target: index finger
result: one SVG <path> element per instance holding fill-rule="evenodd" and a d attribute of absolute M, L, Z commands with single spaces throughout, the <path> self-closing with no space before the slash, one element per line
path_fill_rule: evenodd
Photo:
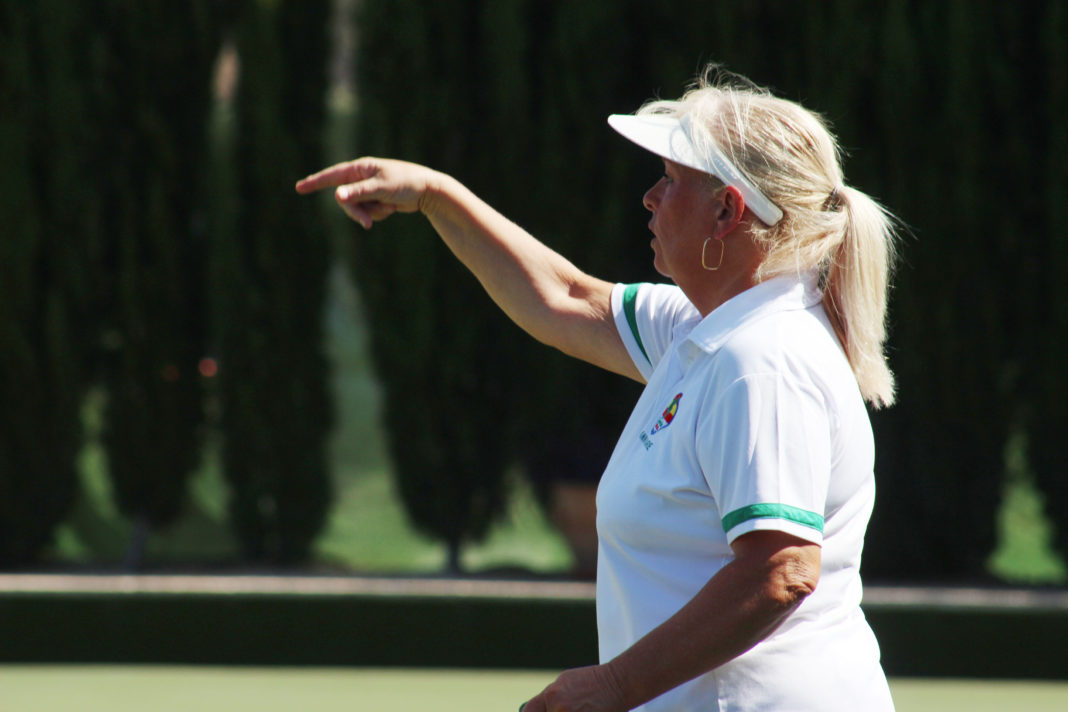
<path fill-rule="evenodd" d="M 336 164 L 304 178 L 298 181 L 295 186 L 297 193 L 306 194 L 330 187 L 335 187 L 362 180 L 373 173 L 373 166 L 367 161 L 359 160 Z"/>

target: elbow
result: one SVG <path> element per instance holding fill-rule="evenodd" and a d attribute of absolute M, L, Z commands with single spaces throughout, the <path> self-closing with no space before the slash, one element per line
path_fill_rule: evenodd
<path fill-rule="evenodd" d="M 789 614 L 817 589 L 821 568 L 821 545 L 777 531 L 754 531 L 741 536 L 731 544 L 737 556 L 735 562 L 752 577 L 763 609 L 777 619 Z"/>
<path fill-rule="evenodd" d="M 785 611 L 791 611 L 798 607 L 803 601 L 815 591 L 819 580 L 819 560 L 812 561 L 812 557 L 801 555 L 784 556 L 784 560 L 777 562 L 774 575 L 770 577 L 768 595 L 777 607 Z"/>
<path fill-rule="evenodd" d="M 804 576 L 790 582 L 786 587 L 784 601 L 791 609 L 800 604 L 815 591 L 818 581 L 818 576 Z"/>

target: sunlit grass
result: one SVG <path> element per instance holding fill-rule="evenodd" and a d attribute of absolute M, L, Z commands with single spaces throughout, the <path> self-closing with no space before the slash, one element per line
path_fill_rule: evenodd
<path fill-rule="evenodd" d="M 400 502 L 393 492 L 391 479 L 387 470 L 359 472 L 342 479 L 344 484 L 326 530 L 316 546 L 317 558 L 332 565 L 356 571 L 379 573 L 438 573 L 446 566 L 446 546 L 418 533 L 408 522 Z M 529 489 L 517 481 L 507 510 L 499 523 L 492 527 L 485 541 L 464 545 L 460 560 L 467 572 L 508 569 L 542 573 L 564 572 L 571 566 L 571 555 L 561 538 L 548 523 Z"/>
<path fill-rule="evenodd" d="M 554 671 L 378 669 L 136 666 L 0 665 L 0 684 L 5 712 L 56 712 L 76 709 L 80 712 L 139 710 L 150 709 L 156 712 L 254 709 L 259 711 L 360 709 L 417 712 L 432 709 L 438 712 L 496 712 L 513 710 L 555 679 Z M 891 678 L 890 685 L 899 712 L 918 712 L 1026 710 L 1030 712 L 1052 712 L 1068 709 L 1068 683 L 1043 681 L 967 680 Z"/>
<path fill-rule="evenodd" d="M 148 709 L 160 712 L 195 710 L 202 712 L 241 710 L 273 711 L 342 709 L 456 712 L 484 712 L 512 711 L 551 682 L 556 676 L 550 672 L 455 670 L 424 670 L 245 668 L 138 666 L 0 666 L 0 687 L 4 712 L 56 712 L 63 710 L 122 712 Z"/>
<path fill-rule="evenodd" d="M 1003 501 L 998 514 L 999 545 L 990 558 L 988 565 L 991 573 L 1005 580 L 1023 583 L 1063 583 L 1068 580 L 1068 571 L 1062 558 L 1056 555 L 1051 548 L 1053 528 L 1045 513 L 1045 498 L 1035 486 L 1033 477 L 1027 469 L 1026 454 L 1026 439 L 1020 435 L 1011 440 L 1006 450 L 1006 481 L 1003 490 Z"/>

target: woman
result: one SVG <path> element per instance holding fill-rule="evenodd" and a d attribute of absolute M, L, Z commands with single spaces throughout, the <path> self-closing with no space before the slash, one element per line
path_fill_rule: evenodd
<path fill-rule="evenodd" d="M 860 556 L 874 495 L 872 434 L 864 402 L 887 406 L 893 399 L 893 380 L 883 357 L 884 325 L 893 233 L 889 216 L 863 193 L 844 185 L 837 145 L 819 116 L 737 78 L 724 78 L 708 72 L 678 101 L 653 101 L 634 115 L 609 117 L 620 134 L 664 159 L 664 175 L 645 195 L 655 266 L 673 285 L 617 285 L 589 276 L 512 224 L 449 176 L 412 164 L 372 159 L 337 165 L 297 183 L 302 194 L 331 186 L 343 211 L 366 228 L 396 212 L 421 212 L 509 317 L 538 339 L 578 358 L 647 384 L 602 476 L 597 496 L 599 551 L 596 595 L 601 664 L 568 671 L 525 705 L 526 710 L 893 710 L 876 642 L 861 612 Z"/>

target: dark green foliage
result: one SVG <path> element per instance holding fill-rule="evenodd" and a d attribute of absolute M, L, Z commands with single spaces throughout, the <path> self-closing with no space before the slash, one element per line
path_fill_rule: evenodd
<path fill-rule="evenodd" d="M 571 477 L 596 477 L 607 458 L 607 446 L 625 415 L 613 402 L 599 402 L 596 395 L 611 381 L 597 371 L 535 346 L 498 312 L 473 278 L 442 247 L 424 221 L 392 220 L 357 242 L 353 264 L 366 301 L 373 335 L 372 348 L 386 392 L 385 411 L 401 495 L 414 524 L 447 542 L 454 557 L 462 541 L 481 538 L 504 502 L 503 468 L 511 461 L 526 460 L 538 480 L 557 475 L 563 452 L 573 461 Z M 607 16 L 600 4 L 512 2 L 366 3 L 361 19 L 359 150 L 423 162 L 452 174 L 489 197 L 504 212 L 589 269 L 594 255 L 612 264 L 619 256 L 605 245 L 618 239 L 619 212 L 597 203 L 607 197 L 590 193 L 588 202 L 574 200 L 575 178 L 588 185 L 624 179 L 595 158 L 609 138 L 586 121 L 573 124 L 580 132 L 561 145 L 573 119 L 589 110 L 578 84 L 557 96 L 548 91 L 569 75 L 555 71 L 565 47 L 552 45 L 556 30 L 574 22 L 593 24 Z M 599 97 L 605 107 L 621 80 L 616 76 Z M 606 198 L 616 208 L 626 193 L 619 189 Z M 586 60 L 598 59 L 601 45 L 586 48 Z M 579 147 L 583 156 L 568 156 L 568 147 Z M 575 454 L 593 443 L 597 452 Z"/>
<path fill-rule="evenodd" d="M 992 547 L 1006 440 L 1021 431 L 1064 551 L 1068 551 L 1068 459 L 1061 441 L 1068 426 L 1068 382 L 1063 364 L 1068 332 L 1068 294 L 1058 282 L 1068 265 L 1067 203 L 1068 13 L 1063 4 L 837 0 L 819 3 L 512 0 L 382 0 L 361 3 L 358 151 L 421 161 L 455 175 L 585 270 L 619 281 L 653 280 L 641 194 L 658 177 L 658 163 L 614 135 L 603 123 L 606 113 L 632 110 L 652 95 L 675 97 L 703 63 L 716 60 L 828 115 L 848 149 L 848 181 L 880 198 L 911 227 L 892 305 L 891 359 L 899 381 L 899 404 L 875 416 L 880 490 L 864 564 L 870 576 L 961 577 L 979 574 Z M 203 395 L 195 362 L 207 353 L 223 367 L 208 396 L 218 405 L 234 524 L 249 559 L 298 562 L 322 525 L 330 495 L 322 445 L 331 419 L 322 350 L 321 316 L 328 248 L 315 203 L 292 194 L 292 180 L 321 165 L 328 2 L 193 2 L 173 5 L 114 0 L 89 3 L 0 1 L 0 202 L 6 209 L 0 256 L 0 565 L 35 561 L 76 495 L 74 461 L 81 439 L 80 403 L 94 378 L 107 389 L 107 447 L 116 498 L 125 516 L 163 527 L 181 511 L 187 475 L 199 458 Z M 457 548 L 483 535 L 504 501 L 503 469 L 519 462 L 536 482 L 596 477 L 636 394 L 633 386 L 533 344 L 505 319 L 420 219 L 399 217 L 354 240 L 352 261 L 368 311 L 402 497 L 415 523 Z M 227 25 L 243 67 L 237 97 L 215 106 L 212 152 L 207 152 L 211 67 Z"/>
<path fill-rule="evenodd" d="M 322 325 L 329 244 L 315 204 L 293 192 L 294 179 L 321 160 L 321 134 L 324 118 L 327 1 L 317 2 L 248 2 L 236 24 L 236 48 L 242 66 L 232 115 L 218 107 L 214 171 L 215 191 L 211 254 L 211 282 L 214 348 L 221 365 L 217 396 L 221 409 L 224 473 L 232 488 L 230 518 L 246 559 L 253 562 L 291 564 L 303 561 L 324 523 L 331 496 L 324 447 L 332 416 L 327 390 Z"/>
<path fill-rule="evenodd" d="M 98 172 L 94 183 L 106 245 L 105 280 L 103 381 L 108 393 L 104 437 L 115 498 L 121 512 L 144 527 L 157 528 L 173 523 L 182 510 L 187 479 L 199 461 L 203 390 L 196 365 L 204 350 L 204 211 L 197 185 L 205 156 L 211 70 L 218 45 L 218 27 L 212 24 L 211 2 L 176 5 L 116 1 L 97 4 L 92 15 L 94 102 L 89 116 L 98 133 L 93 165 Z"/>
<path fill-rule="evenodd" d="M 899 382 L 899 404 L 875 420 L 878 442 L 880 495 L 867 551 L 866 570 L 872 576 L 958 577 L 980 575 L 996 540 L 994 512 L 1000 499 L 1005 444 L 1015 422 L 1011 401 L 1010 334 L 1015 310 L 1011 254 L 1015 236 L 1003 234 L 999 216 L 985 212 L 980 206 L 996 204 L 1005 187 L 990 179 L 1006 161 L 998 147 L 1005 141 L 991 75 L 1001 61 L 997 25 L 977 21 L 978 6 L 944 3 L 928 9 L 891 5 L 885 31 L 886 65 L 879 78 L 880 99 L 886 108 L 875 120 L 879 128 L 859 140 L 868 152 L 883 138 L 887 146 L 879 164 L 870 165 L 870 185 L 912 226 L 916 239 L 904 243 L 905 262 L 896 282 L 891 361 Z"/>
<path fill-rule="evenodd" d="M 65 517 L 77 493 L 74 459 L 81 443 L 80 402 L 86 383 L 90 304 L 93 288 L 91 264 L 96 246 L 93 194 L 81 164 L 70 159 L 92 149 L 92 136 L 78 120 L 89 107 L 88 74 L 80 41 L 83 15 L 60 2 L 0 3 L 0 155 L 0 209 L 5 217 L 0 249 L 0 566 L 32 564 L 51 539 L 53 528 Z"/>
<path fill-rule="evenodd" d="M 10 230 L 5 241 L 3 315 L 5 379 L 3 438 L 12 438 L 6 452 L 4 505 L 28 514 L 31 522 L 1 539 L 17 549 L 14 559 L 34 560 L 74 498 L 74 458 L 81 444 L 80 402 L 99 364 L 111 393 L 108 438 L 117 500 L 124 513 L 152 524 L 166 524 L 177 510 L 185 474 L 197 454 L 194 432 L 199 404 L 195 388 L 195 359 L 184 352 L 199 346 L 188 320 L 197 313 L 187 300 L 198 291 L 188 283 L 195 240 L 188 180 L 195 168 L 206 88 L 198 102 L 186 82 L 195 83 L 198 58 L 204 83 L 210 54 L 190 36 L 211 43 L 202 8 L 185 8 L 167 18 L 165 11 L 122 2 L 99 3 L 91 8 L 57 2 L 4 4 L 5 56 L 5 189 Z M 104 342 L 111 348 L 101 361 L 99 346 Z"/>
<path fill-rule="evenodd" d="M 653 278 L 646 240 L 640 236 L 646 221 L 639 199 L 657 170 L 656 163 L 637 151 L 619 151 L 618 139 L 604 124 L 606 114 L 634 109 L 643 97 L 632 90 L 637 80 L 651 87 L 652 77 L 635 59 L 640 56 L 638 28 L 624 6 L 620 11 L 605 3 L 553 3 L 550 7 L 530 2 L 526 10 L 541 23 L 531 34 L 527 70 L 531 77 L 529 104 L 536 109 L 529 117 L 529 169 L 512 176 L 500 163 L 487 166 L 487 175 L 507 175 L 515 196 L 504 196 L 500 207 L 507 213 L 524 217 L 524 225 L 582 268 L 600 276 L 633 281 Z M 540 490 L 557 480 L 597 481 L 638 392 L 637 385 L 540 347 L 522 351 L 518 369 L 526 383 L 537 385 L 518 392 L 517 453 Z"/>
<path fill-rule="evenodd" d="M 981 575 L 995 542 L 994 513 L 1000 498 L 1006 441 L 1022 427 L 1031 433 L 1031 458 L 1059 515 L 1065 508 L 1064 448 L 1056 445 L 1068 425 L 1063 359 L 1068 303 L 1057 282 L 1065 264 L 1064 204 L 1065 12 L 1059 4 L 915 1 L 796 3 L 766 2 L 592 3 L 459 1 L 433 4 L 401 1 L 368 3 L 361 24 L 362 151 L 421 161 L 453 174 L 586 270 L 623 281 L 651 278 L 641 194 L 658 170 L 603 126 L 606 113 L 632 110 L 652 95 L 673 97 L 705 62 L 716 61 L 828 116 L 847 150 L 846 178 L 892 208 L 910 229 L 892 305 L 891 361 L 899 380 L 900 404 L 876 416 L 880 492 L 865 559 L 871 576 L 960 577 Z M 375 330 L 375 352 L 389 395 L 388 415 L 405 499 L 417 523 L 452 542 L 481 533 L 500 490 L 495 469 L 517 457 L 538 480 L 596 473 L 634 395 L 610 378 L 509 335 L 503 319 L 418 220 L 396 220 L 359 239 L 356 269 Z M 465 528 L 449 518 L 474 517 Z"/>
<path fill-rule="evenodd" d="M 0 564 L 35 562 L 76 497 L 75 457 L 82 443 L 80 408 L 88 383 L 98 381 L 106 396 L 104 441 L 113 494 L 121 512 L 140 526 L 129 563 L 137 564 L 144 533 L 173 522 L 183 510 L 187 478 L 201 457 L 204 391 L 197 363 L 213 343 L 226 375 L 210 396 L 223 406 L 224 459 L 234 486 L 231 509 L 248 557 L 261 561 L 299 562 L 322 525 L 329 497 L 323 443 L 330 422 L 320 328 L 327 251 L 312 207 L 291 193 L 294 177 L 319 158 L 326 49 L 325 3 L 199 2 L 172 5 L 111 0 L 85 5 L 48 1 L 0 4 L 3 110 L 0 114 L 0 143 L 5 161 L 2 200 L 8 228 L 1 243 L 0 356 L 4 373 L 0 392 Z M 247 55 L 235 123 L 221 128 L 209 157 L 212 74 L 225 26 L 237 25 L 239 50 Z M 214 175 L 223 191 L 208 209 L 206 180 Z"/>
<path fill-rule="evenodd" d="M 1068 293 L 1064 286 L 1064 275 L 1068 273 L 1068 166 L 1068 67 L 1068 9 L 1064 3 L 1047 3 L 1033 17 L 1036 24 L 1029 28 L 1030 51 L 1038 55 L 1038 62 L 1032 66 L 1032 80 L 1017 88 L 1022 113 L 1031 122 L 1039 143 L 1027 157 L 1020 176 L 1027 177 L 1030 190 L 1028 206 L 1041 222 L 1033 234 L 1020 233 L 1020 246 L 1027 258 L 1023 282 L 1031 299 L 1021 305 L 1020 316 L 1027 319 L 1029 339 L 1022 345 L 1023 380 L 1027 389 L 1027 418 L 1031 460 L 1039 483 L 1047 498 L 1047 510 L 1056 523 L 1055 542 L 1061 556 L 1068 556 L 1068 447 L 1064 446 L 1068 425 Z M 1037 87 L 1042 91 L 1036 98 L 1029 93 Z M 1038 99 L 1032 109 L 1029 102 Z"/>
<path fill-rule="evenodd" d="M 502 474 L 506 456 L 505 428 L 513 413 L 509 406 L 512 388 L 506 370 L 513 361 L 512 344 L 522 336 L 489 308 L 478 284 L 456 264 L 423 221 L 397 219 L 356 240 L 353 266 L 367 306 L 372 349 L 386 395 L 383 408 L 400 495 L 414 524 L 448 543 L 454 567 L 460 542 L 481 536 L 503 503 Z M 424 162 L 467 178 L 498 148 L 508 152 L 520 141 L 501 141 L 481 119 L 495 117 L 490 68 L 484 63 L 481 8 L 470 2 L 438 2 L 431 4 L 409 1 L 364 4 L 356 24 L 362 36 L 357 64 L 361 114 L 358 150 Z"/>
<path fill-rule="evenodd" d="M 1066 239 L 1043 205 L 1050 195 L 1043 172 L 1054 122 L 1045 113 L 1051 87 L 1044 78 L 1060 64 L 1041 43 L 1043 21 L 1036 6 L 989 3 L 892 3 L 888 11 L 888 34 L 883 51 L 892 70 L 883 72 L 879 101 L 885 148 L 869 179 L 877 192 L 911 224 L 916 238 L 908 241 L 895 295 L 891 362 L 899 377 L 900 404 L 878 418 L 880 494 L 865 561 L 869 575 L 938 578 L 980 575 L 996 539 L 994 512 L 1001 496 L 1005 447 L 1011 434 L 1034 425 L 1064 432 L 1063 387 L 1045 362 L 1056 353 L 1048 349 L 1048 312 L 1065 299 L 1050 288 L 1060 277 L 1041 252 Z M 1048 443 L 1031 451 L 1036 467 L 1050 451 Z M 878 136 L 861 144 L 877 146 Z"/>

